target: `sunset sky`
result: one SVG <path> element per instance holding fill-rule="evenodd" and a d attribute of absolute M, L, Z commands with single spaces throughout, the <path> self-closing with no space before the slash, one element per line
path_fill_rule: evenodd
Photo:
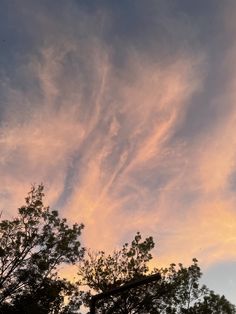
<path fill-rule="evenodd" d="M 96 249 L 111 250 L 130 240 L 138 230 L 145 236 L 153 235 L 156 243 L 154 254 L 155 263 L 166 266 L 173 261 L 190 264 L 193 257 L 197 258 L 204 272 L 203 282 L 236 304 L 236 79 L 236 0 L 230 0 L 105 0 L 0 0 L 0 205 L 4 218 L 12 218 L 33 184 L 44 183 L 46 193 L 46 203 L 73 222 L 82 222 L 86 225 L 82 236 L 84 245 Z"/>

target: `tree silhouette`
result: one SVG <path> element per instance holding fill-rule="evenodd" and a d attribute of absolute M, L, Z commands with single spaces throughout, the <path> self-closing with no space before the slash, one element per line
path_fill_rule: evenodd
<path fill-rule="evenodd" d="M 69 226 L 65 218 L 60 218 L 58 212 L 43 205 L 43 185 L 37 187 L 33 186 L 26 199 L 25 205 L 18 209 L 18 216 L 11 220 L 1 220 L 0 225 L 0 314 L 78 314 L 81 304 L 89 307 L 92 295 L 102 293 L 102 298 L 97 298 L 96 307 L 96 313 L 115 314 L 236 314 L 236 309 L 224 296 L 220 296 L 211 291 L 205 285 L 200 285 L 201 271 L 197 260 L 193 259 L 193 264 L 186 268 L 181 264 L 172 264 L 167 268 L 154 268 L 151 272 L 148 265 L 152 258 L 151 251 L 154 247 L 154 242 L 152 236 L 142 240 L 141 234 L 137 233 L 130 244 L 126 243 L 121 250 L 117 250 L 107 256 L 103 251 L 95 253 L 88 250 L 84 257 L 85 249 L 81 247 L 79 239 L 83 227 L 82 223 Z M 77 264 L 79 279 L 77 283 L 73 283 L 66 279 L 59 278 L 58 267 L 64 264 Z M 80 290 L 85 284 L 90 290 Z M 119 289 L 125 285 L 130 289 Z M 151 275 L 151 281 L 145 280 Z M 137 281 L 143 285 L 136 285 Z"/>
<path fill-rule="evenodd" d="M 148 237 L 143 242 L 140 233 L 137 233 L 130 245 L 126 243 L 121 250 L 114 251 L 113 254 L 106 255 L 103 251 L 93 253 L 89 251 L 87 255 L 80 264 L 79 268 L 80 284 L 87 285 L 90 289 L 84 297 L 84 302 L 89 306 L 92 294 L 102 293 L 106 296 L 102 299 L 100 297 L 96 303 L 96 313 L 133 314 L 175 314 L 186 313 L 231 314 L 236 313 L 235 307 L 223 297 L 218 296 L 204 285 L 200 285 L 199 280 L 202 274 L 197 260 L 193 258 L 193 263 L 189 267 L 185 267 L 181 264 L 176 265 L 172 264 L 167 268 L 155 268 L 150 272 L 148 266 L 148 262 L 153 258 L 150 252 L 154 247 L 153 237 Z M 161 279 L 125 291 L 118 294 L 109 294 L 109 291 L 113 291 L 115 287 L 120 287 L 138 279 L 145 278 L 149 274 L 160 274 Z"/>
<path fill-rule="evenodd" d="M 69 227 L 65 218 L 61 219 L 56 211 L 51 211 L 50 208 L 43 205 L 43 185 L 37 187 L 33 187 L 29 193 L 24 206 L 18 209 L 18 216 L 12 220 L 4 220 L 0 222 L 0 313 L 38 313 L 42 314 L 51 313 L 72 313 L 77 311 L 81 303 L 79 296 L 78 288 L 67 280 L 59 278 L 57 271 L 58 266 L 64 263 L 69 264 L 74 264 L 83 257 L 84 251 L 78 239 L 81 233 L 83 225 L 75 224 L 71 227 Z M 67 304 L 63 303 L 65 297 L 69 298 Z"/>

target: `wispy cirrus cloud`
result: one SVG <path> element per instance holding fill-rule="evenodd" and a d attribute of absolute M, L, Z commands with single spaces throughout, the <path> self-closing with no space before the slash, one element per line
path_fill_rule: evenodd
<path fill-rule="evenodd" d="M 224 42 L 225 56 L 224 62 L 217 54 L 212 61 L 209 46 L 197 43 L 196 25 L 191 25 L 186 18 L 168 16 L 171 6 L 159 11 L 164 15 L 155 23 L 155 15 L 150 20 L 161 28 L 144 28 L 148 36 L 143 46 L 135 38 L 131 28 L 125 38 L 124 32 L 112 36 L 107 29 L 118 30 L 112 10 L 76 11 L 76 6 L 66 6 L 63 17 L 56 10 L 51 16 L 43 6 L 37 2 L 37 17 L 29 33 L 37 33 L 39 38 L 34 38 L 32 50 L 28 51 L 22 64 L 17 63 L 16 72 L 18 79 L 9 71 L 9 77 L 1 75 L 1 90 L 5 91 L 1 108 L 0 147 L 1 206 L 6 216 L 12 215 L 12 210 L 20 204 L 31 183 L 45 182 L 48 203 L 58 208 L 71 221 L 83 221 L 86 226 L 83 238 L 85 244 L 97 249 L 110 249 L 131 237 L 138 229 L 146 235 L 151 234 L 159 241 L 155 255 L 162 264 L 178 260 L 187 262 L 196 255 L 207 267 L 218 261 L 235 260 L 235 210 L 234 183 L 235 169 L 235 70 L 232 65 L 235 55 L 234 38 L 229 48 Z M 222 18 L 221 22 L 230 39 L 234 31 Z M 213 72 L 219 73 L 223 71 L 225 77 L 212 84 Z M 30 3 L 22 14 L 29 17 L 32 10 Z"/>

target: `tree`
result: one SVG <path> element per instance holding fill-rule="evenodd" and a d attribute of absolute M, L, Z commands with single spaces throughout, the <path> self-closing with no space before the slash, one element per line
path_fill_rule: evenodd
<path fill-rule="evenodd" d="M 1 220 L 0 225 L 0 314 L 77 314 L 81 304 L 89 306 L 92 294 L 96 294 L 142 280 L 151 274 L 160 274 L 152 278 L 156 280 L 136 287 L 132 284 L 130 290 L 111 295 L 97 302 L 97 313 L 132 314 L 212 314 L 236 314 L 236 309 L 224 296 L 220 296 L 199 283 L 201 272 L 198 262 L 195 258 L 191 266 L 185 267 L 181 264 L 172 264 L 167 268 L 155 268 L 150 272 L 148 264 L 152 258 L 151 251 L 154 247 L 154 242 L 152 236 L 143 240 L 139 232 L 130 244 L 125 243 L 121 250 L 117 250 L 107 256 L 104 252 L 91 253 L 88 249 L 86 258 L 84 257 L 85 249 L 81 247 L 79 239 L 83 228 L 83 224 L 74 224 L 70 227 L 65 218 L 60 218 L 58 212 L 43 205 L 43 185 L 31 189 L 24 205 L 18 209 L 18 216 L 11 220 Z M 65 264 L 78 264 L 80 280 L 75 284 L 65 279 L 60 278 L 58 274 L 58 266 Z M 80 291 L 81 285 L 86 285 L 90 290 Z"/>
<path fill-rule="evenodd" d="M 228 314 L 235 313 L 235 306 L 230 303 L 224 296 L 220 296 L 211 291 L 210 290 L 208 294 L 204 296 L 203 300 L 200 302 L 196 302 L 193 307 L 192 307 L 188 313 L 193 314 L 206 314 L 210 313 L 219 314 Z"/>
<path fill-rule="evenodd" d="M 159 273 L 162 279 L 128 291 L 113 295 L 96 302 L 97 313 L 137 314 L 139 313 L 146 314 L 178 314 L 183 313 L 232 314 L 236 313 L 235 307 L 223 297 L 218 296 L 211 291 L 204 285 L 200 285 L 199 280 L 202 274 L 197 260 L 193 258 L 193 263 L 189 267 L 185 267 L 181 264 L 176 265 L 172 264 L 167 268 L 155 268 L 150 272 L 148 266 L 148 262 L 153 258 L 150 252 L 154 247 L 153 237 L 148 237 L 143 242 L 140 233 L 137 233 L 130 245 L 126 243 L 121 250 L 114 251 L 112 254 L 107 255 L 102 251 L 95 253 L 88 251 L 87 255 L 80 264 L 78 273 L 81 279 L 78 284 L 88 286 L 90 289 L 84 298 L 84 302 L 88 307 L 92 294 L 101 293 L 147 276 L 149 274 Z"/>
<path fill-rule="evenodd" d="M 58 212 L 43 205 L 43 184 L 36 187 L 33 186 L 26 199 L 26 204 L 18 209 L 18 216 L 12 220 L 2 220 L 0 223 L 0 313 L 37 313 L 41 314 L 56 313 L 76 313 L 81 303 L 79 295 L 78 287 L 67 280 L 59 278 L 57 269 L 59 265 L 66 264 L 74 264 L 84 256 L 84 249 L 80 246 L 79 238 L 84 225 L 80 224 L 75 224 L 71 227 L 67 224 L 67 220 L 59 217 Z M 66 305 L 64 301 L 65 296 L 68 300 Z"/>

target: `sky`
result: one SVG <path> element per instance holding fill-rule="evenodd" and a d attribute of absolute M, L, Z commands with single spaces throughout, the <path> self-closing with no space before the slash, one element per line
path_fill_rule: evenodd
<path fill-rule="evenodd" d="M 220 294 L 224 294 L 232 302 L 236 303 L 236 75 L 236 2 L 232 0 L 201 0 L 197 1 L 181 0 L 96 0 L 0 0 L 0 205 L 5 219 L 13 217 L 33 184 L 45 184 L 46 204 L 57 210 L 71 222 L 82 222 L 86 225 L 81 239 L 87 247 L 109 251 L 132 239 L 136 232 L 140 231 L 144 237 L 152 235 L 155 241 L 154 262 L 161 266 L 174 262 L 182 262 L 188 266 L 194 256 L 198 259 L 204 273 L 203 282 Z"/>

